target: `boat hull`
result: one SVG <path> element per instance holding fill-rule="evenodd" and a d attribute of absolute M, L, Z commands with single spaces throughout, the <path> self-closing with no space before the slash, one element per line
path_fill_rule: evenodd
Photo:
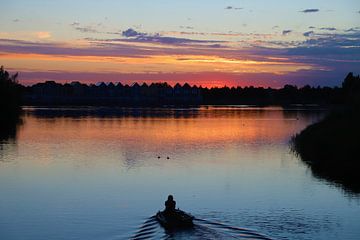
<path fill-rule="evenodd" d="M 193 221 L 194 217 L 192 215 L 180 210 L 176 210 L 173 212 L 169 213 L 164 211 L 162 212 L 159 211 L 156 215 L 156 218 L 161 225 L 166 228 L 188 228 L 194 226 Z"/>

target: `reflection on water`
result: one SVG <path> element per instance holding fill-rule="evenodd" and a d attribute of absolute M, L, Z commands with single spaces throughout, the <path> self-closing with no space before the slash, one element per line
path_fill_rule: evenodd
<path fill-rule="evenodd" d="M 23 126 L 16 132 L 16 141 L 2 141 L 0 151 L 0 239 L 54 239 L 126 239 L 130 238 L 175 239 L 260 239 L 267 236 L 276 239 L 356 239 L 360 232 L 360 203 L 357 197 L 349 198 L 336 188 L 312 177 L 311 172 L 289 151 L 288 142 L 291 136 L 322 116 L 323 111 L 300 109 L 225 107 L 204 107 L 196 109 L 86 108 L 63 108 L 59 109 L 37 108 L 27 108 Z M 159 226 L 151 216 L 163 207 L 164 200 L 169 193 L 174 195 L 180 208 L 190 212 L 197 217 L 195 228 L 189 231 L 167 232 Z"/>
<path fill-rule="evenodd" d="M 358 177 L 358 171 L 354 169 L 343 169 L 339 167 L 328 168 L 320 167 L 316 165 L 312 165 L 305 162 L 305 163 L 311 171 L 313 176 L 317 178 L 322 181 L 325 181 L 333 185 L 342 189 L 347 196 L 356 198 L 360 196 L 360 183 Z"/>
<path fill-rule="evenodd" d="M 23 124 L 23 120 L 21 114 L 14 115 L 10 119 L 9 116 L 2 116 L 2 114 L 0 114 L 0 162 L 3 161 L 7 161 L 11 160 L 7 157 L 2 156 L 6 152 L 10 152 L 14 151 L 16 145 L 16 141 L 19 127 Z"/>
<path fill-rule="evenodd" d="M 19 113 L 19 115 L 16 115 L 10 118 L 5 117 L 0 115 L 0 143 L 3 143 L 7 141 L 12 141 L 16 140 L 17 135 L 17 131 L 19 127 L 23 122 L 22 117 Z"/>

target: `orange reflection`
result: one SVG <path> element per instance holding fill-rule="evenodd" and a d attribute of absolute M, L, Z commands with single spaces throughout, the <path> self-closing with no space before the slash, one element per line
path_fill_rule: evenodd
<path fill-rule="evenodd" d="M 295 132 L 302 127 L 305 123 L 299 123 L 295 116 L 290 116 L 284 117 L 283 112 L 275 109 L 270 111 L 252 110 L 236 110 L 222 109 L 214 110 L 204 109 L 191 118 L 183 117 L 177 118 L 173 116 L 165 117 L 131 117 L 105 118 L 89 117 L 76 119 L 63 117 L 47 119 L 30 116 L 26 119 L 26 127 L 21 131 L 20 138 L 29 141 L 41 141 L 52 142 L 72 140 L 76 139 L 84 141 L 91 140 L 116 142 L 123 147 L 136 148 L 136 145 L 144 145 L 151 149 L 171 148 L 175 146 L 196 146 L 216 144 L 246 143 L 249 144 L 256 142 L 265 142 L 272 143 L 282 141 L 287 141 L 291 133 Z"/>

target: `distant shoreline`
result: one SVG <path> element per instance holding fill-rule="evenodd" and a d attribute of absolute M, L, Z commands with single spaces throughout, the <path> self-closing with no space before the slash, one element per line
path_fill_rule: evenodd
<path fill-rule="evenodd" d="M 342 97 L 343 93 L 342 88 L 336 87 L 332 88 L 328 87 L 314 87 L 306 86 L 299 88 L 297 86 L 287 85 L 280 89 L 276 89 L 250 86 L 248 87 L 238 87 L 206 88 L 195 86 L 191 86 L 186 83 L 182 85 L 178 83 L 173 87 L 166 83 L 139 84 L 135 83 L 130 86 L 126 85 L 109 83 L 110 84 L 101 83 L 97 85 L 88 85 L 77 82 L 73 82 L 69 84 L 62 84 L 52 81 L 48 81 L 44 83 L 40 83 L 27 87 L 22 86 L 23 92 L 23 105 L 52 106 L 60 105 L 91 106 L 187 106 L 210 105 L 254 105 L 259 106 L 303 104 L 301 105 L 315 104 L 324 105 L 341 104 L 343 99 Z"/>

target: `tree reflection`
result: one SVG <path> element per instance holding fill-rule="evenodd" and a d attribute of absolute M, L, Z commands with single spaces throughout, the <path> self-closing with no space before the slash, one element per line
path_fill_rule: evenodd
<path fill-rule="evenodd" d="M 19 125 L 20 127 L 23 123 L 23 120 L 21 114 L 18 114 L 10 118 L 1 116 L 1 113 L 0 115 L 0 144 L 10 141 L 16 141 L 18 131 Z"/>

